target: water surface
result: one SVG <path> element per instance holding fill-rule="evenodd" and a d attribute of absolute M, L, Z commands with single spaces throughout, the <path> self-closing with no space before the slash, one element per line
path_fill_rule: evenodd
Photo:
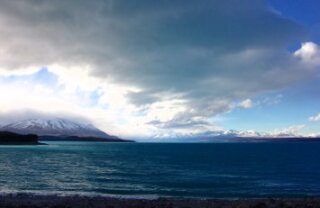
<path fill-rule="evenodd" d="M 69 193 L 102 194 L 121 196 L 156 197 L 161 196 L 180 197 L 223 198 L 254 197 L 283 197 L 320 196 L 320 142 L 256 143 L 227 143 L 205 144 L 171 144 L 137 143 L 59 142 L 51 142 L 47 146 L 0 146 L 0 191 L 5 192 Z"/>

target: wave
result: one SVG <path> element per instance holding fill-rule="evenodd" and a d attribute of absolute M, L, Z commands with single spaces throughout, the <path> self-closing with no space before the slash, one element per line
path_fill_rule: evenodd
<path fill-rule="evenodd" d="M 23 191 L 15 190 L 1 190 L 0 193 L 0 197 L 17 197 L 22 199 L 23 198 L 49 198 L 47 199 L 54 198 L 62 197 L 67 198 L 79 198 L 83 197 L 88 198 L 108 198 L 129 199 L 138 199 L 153 200 L 157 199 L 162 198 L 162 197 L 150 195 L 125 195 L 105 194 L 96 192 L 92 192 L 70 191 L 36 191 L 32 190 L 32 191 L 27 190 Z"/>

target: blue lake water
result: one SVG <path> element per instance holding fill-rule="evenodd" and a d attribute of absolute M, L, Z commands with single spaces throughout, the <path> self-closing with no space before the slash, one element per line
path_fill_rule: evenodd
<path fill-rule="evenodd" d="M 320 142 L 256 143 L 181 144 L 128 143 L 62 142 L 51 142 L 47 146 L 0 146 L 0 191 L 7 192 L 64 193 L 106 194 L 119 196 L 156 197 L 162 196 L 179 197 L 221 198 L 256 197 L 281 197 L 320 196 Z"/>

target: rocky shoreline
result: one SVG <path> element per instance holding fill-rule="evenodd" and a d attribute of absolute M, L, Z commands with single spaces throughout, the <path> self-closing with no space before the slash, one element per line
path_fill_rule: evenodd
<path fill-rule="evenodd" d="M 305 198 L 287 198 L 275 199 L 271 198 L 265 199 L 236 199 L 232 200 L 222 199 L 174 199 L 168 198 L 146 199 L 125 198 L 121 198 L 101 196 L 95 196 L 71 195 L 67 196 L 63 195 L 40 195 L 24 193 L 20 194 L 2 194 L 0 197 L 0 207 L 9 208 L 55 208 L 81 208 L 79 207 L 94 208 L 270 208 L 320 208 L 320 197 L 312 198 L 311 197 Z"/>

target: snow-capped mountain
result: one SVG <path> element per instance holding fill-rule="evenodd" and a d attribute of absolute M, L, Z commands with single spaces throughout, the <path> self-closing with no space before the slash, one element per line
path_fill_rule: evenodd
<path fill-rule="evenodd" d="M 244 142 L 255 141 L 253 142 L 262 141 L 269 141 L 288 139 L 292 139 L 296 138 L 300 139 L 311 138 L 311 137 L 302 136 L 298 134 L 290 133 L 281 133 L 277 132 L 273 133 L 260 132 L 253 130 L 240 131 L 232 129 L 227 130 L 222 130 L 210 131 L 198 133 L 181 134 L 169 135 L 157 135 L 153 137 L 155 141 L 170 142 Z M 312 137 L 320 137 L 318 135 Z"/>
<path fill-rule="evenodd" d="M 252 130 L 248 130 L 246 131 L 238 132 L 238 136 L 243 137 L 259 137 L 266 136 L 264 135 L 266 134 L 262 133 Z"/>
<path fill-rule="evenodd" d="M 23 120 L 4 125 L 0 129 L 0 131 L 8 131 L 23 134 L 36 134 L 40 136 L 67 136 L 90 137 L 95 137 L 106 138 L 110 137 L 109 135 L 90 124 L 85 124 L 78 122 L 60 118 L 56 118 L 52 119 L 31 119 Z"/>

